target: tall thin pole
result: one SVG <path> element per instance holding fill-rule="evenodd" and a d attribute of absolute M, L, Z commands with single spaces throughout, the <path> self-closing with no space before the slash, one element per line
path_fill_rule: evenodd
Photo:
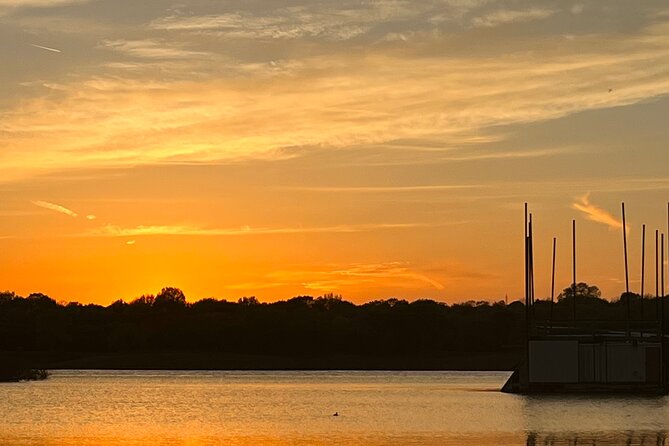
<path fill-rule="evenodd" d="M 526 318 L 529 314 L 529 279 L 528 246 L 528 205 L 529 204 L 525 203 L 524 208 L 524 215 L 525 219 L 524 226 L 524 242 L 525 250 L 524 255 L 525 267 L 524 275 L 525 273 L 525 296 Z M 527 318 L 527 322 L 529 323 L 529 318 Z"/>
<path fill-rule="evenodd" d="M 660 331 L 662 334 L 662 347 L 664 350 L 664 257 L 662 257 L 662 261 L 661 265 L 662 271 L 662 296 L 660 296 L 660 312 L 662 315 L 660 318 Z M 667 231 L 669 231 L 669 203 L 667 203 Z M 662 249 L 664 249 L 664 242 L 662 242 Z M 662 360 L 664 361 L 664 356 L 662 356 Z"/>
<path fill-rule="evenodd" d="M 661 268 L 660 283 L 661 281 L 660 289 L 661 293 L 660 298 L 660 331 L 663 339 L 664 333 L 664 309 L 665 283 L 664 252 L 664 235 L 662 232 L 661 237 L 661 253 L 660 257 L 661 263 Z"/>
<path fill-rule="evenodd" d="M 655 232 L 655 296 L 656 310 L 655 314 L 658 321 L 658 323 L 660 318 L 659 297 L 659 232 L 657 229 Z"/>
<path fill-rule="evenodd" d="M 657 229 L 655 232 L 655 290 L 656 316 L 658 324 L 658 336 L 660 340 L 660 386 L 663 387 L 664 383 L 663 360 L 664 362 L 663 345 L 662 323 L 661 321 L 662 317 L 660 313 L 659 279 L 659 232 Z"/>
<path fill-rule="evenodd" d="M 525 292 L 526 334 L 526 356 L 525 360 L 526 370 L 525 379 L 529 381 L 530 365 L 530 354 L 529 350 L 530 344 L 530 333 L 531 323 L 530 319 L 529 292 L 529 255 L 528 218 L 528 204 L 525 202 L 524 209 L 524 215 L 525 219 L 524 224 L 524 237 L 525 251 L 524 255 L 525 259 Z M 521 378 L 521 384 L 522 382 L 522 376 Z"/>
<path fill-rule="evenodd" d="M 533 220 L 531 212 L 529 215 L 529 266 L 530 288 L 530 300 L 532 308 L 532 314 L 534 314 L 535 292 L 534 282 L 534 278 L 533 259 L 534 259 L 533 252 Z"/>
<path fill-rule="evenodd" d="M 630 315 L 631 311 L 630 310 L 629 282 L 628 264 L 627 243 L 626 229 L 625 210 L 625 205 L 623 201 L 622 206 L 622 227 L 623 233 L 624 251 L 625 273 L 626 296 L 627 317 L 628 325 L 629 327 Z"/>
<path fill-rule="evenodd" d="M 662 347 L 664 351 L 664 255 L 662 258 L 662 263 L 659 265 L 662 269 L 662 296 L 660 296 L 660 312 L 662 315 L 660 318 L 660 331 L 662 334 Z M 669 203 L 667 203 L 667 231 L 669 231 Z M 662 248 L 664 251 L 664 240 L 662 243 Z M 662 360 L 664 361 L 664 356 L 662 356 Z M 669 233 L 666 234 L 669 236 Z"/>
<path fill-rule="evenodd" d="M 528 203 L 524 203 L 524 211 L 525 219 L 524 234 L 526 238 L 527 236 L 528 218 Z"/>
<path fill-rule="evenodd" d="M 573 320 L 576 321 L 576 222 L 574 219 L 572 222 L 572 254 L 573 252 L 572 261 L 573 266 L 572 271 L 572 280 L 573 278 L 572 287 L 573 303 L 572 307 L 573 311 Z"/>
<path fill-rule="evenodd" d="M 641 305 L 641 319 L 644 320 L 644 296 L 645 274 L 645 246 L 646 226 L 644 223 L 642 226 L 642 249 L 641 272 L 641 287 L 640 291 Z"/>
<path fill-rule="evenodd" d="M 664 363 L 665 359 L 664 352 L 664 254 L 662 257 L 662 295 L 660 298 L 660 343 L 660 388 L 664 389 L 665 384 L 666 380 L 664 369 Z M 667 231 L 669 231 L 669 207 L 669 203 L 667 203 Z M 662 240 L 662 249 L 664 252 L 664 240 Z M 669 232 L 667 233 L 669 236 Z"/>
<path fill-rule="evenodd" d="M 552 321 L 553 319 L 554 296 L 555 294 L 555 276 L 556 254 L 556 239 L 554 236 L 553 240 L 552 253 L 552 263 L 551 286 L 551 298 L 550 315 L 549 320 Z"/>

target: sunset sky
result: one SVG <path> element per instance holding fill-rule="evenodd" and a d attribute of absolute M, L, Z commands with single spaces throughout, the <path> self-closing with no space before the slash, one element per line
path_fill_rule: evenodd
<path fill-rule="evenodd" d="M 570 284 L 571 219 L 578 220 L 579 279 L 599 286 L 607 298 L 617 297 L 625 288 L 619 204 L 624 200 L 628 211 L 631 287 L 638 292 L 642 224 L 648 224 L 648 263 L 654 262 L 654 230 L 666 231 L 666 210 L 669 192 L 669 6 L 665 1 L 325 0 L 138 1 L 118 0 L 0 0 L 0 288 L 23 294 L 40 291 L 58 300 L 107 304 L 176 285 L 191 299 L 256 296 L 262 301 L 335 292 L 356 303 L 390 297 L 449 301 L 518 299 L 523 293 L 523 202 L 528 202 L 535 218 L 537 297 L 549 296 L 551 239 L 558 236 L 558 291 Z"/>

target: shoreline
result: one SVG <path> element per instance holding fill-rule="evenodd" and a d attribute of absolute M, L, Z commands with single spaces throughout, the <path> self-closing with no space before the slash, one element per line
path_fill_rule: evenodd
<path fill-rule="evenodd" d="M 0 352 L 0 360 L 26 364 L 35 369 L 58 370 L 78 369 L 83 370 L 330 370 L 378 370 L 403 371 L 512 371 L 522 356 L 522 351 L 514 349 L 497 352 L 455 352 L 436 357 L 427 356 L 363 355 L 299 355 L 288 356 L 175 351 L 119 353 L 71 352 Z"/>

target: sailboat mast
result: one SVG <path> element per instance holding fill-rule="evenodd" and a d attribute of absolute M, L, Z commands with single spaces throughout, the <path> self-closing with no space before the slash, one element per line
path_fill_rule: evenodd
<path fill-rule="evenodd" d="M 626 228 L 625 209 L 625 205 L 623 201 L 622 206 L 622 227 L 623 235 L 624 253 L 625 273 L 625 277 L 626 295 L 625 293 L 626 301 L 626 306 L 628 326 L 629 328 L 630 316 L 631 312 L 630 307 L 629 282 L 628 258 L 627 247 L 627 233 Z"/>
<path fill-rule="evenodd" d="M 555 275 L 556 253 L 556 239 L 554 236 L 553 240 L 552 253 L 552 262 L 551 285 L 551 297 L 550 316 L 549 318 L 552 323 L 553 317 L 554 300 L 555 292 Z"/>
<path fill-rule="evenodd" d="M 573 320 L 576 321 L 576 220 L 572 220 L 572 293 L 573 303 L 572 307 L 573 313 Z"/>

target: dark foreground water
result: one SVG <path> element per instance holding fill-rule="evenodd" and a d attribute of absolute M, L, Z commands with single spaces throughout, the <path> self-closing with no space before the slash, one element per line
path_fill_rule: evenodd
<path fill-rule="evenodd" d="M 662 397 L 525 397 L 497 392 L 509 373 L 469 372 L 233 372 L 59 371 L 47 381 L 0 385 L 0 445 L 176 445 L 191 446 L 220 444 L 229 445 L 590 445 L 665 445 L 665 431 L 669 431 L 669 399 Z"/>

